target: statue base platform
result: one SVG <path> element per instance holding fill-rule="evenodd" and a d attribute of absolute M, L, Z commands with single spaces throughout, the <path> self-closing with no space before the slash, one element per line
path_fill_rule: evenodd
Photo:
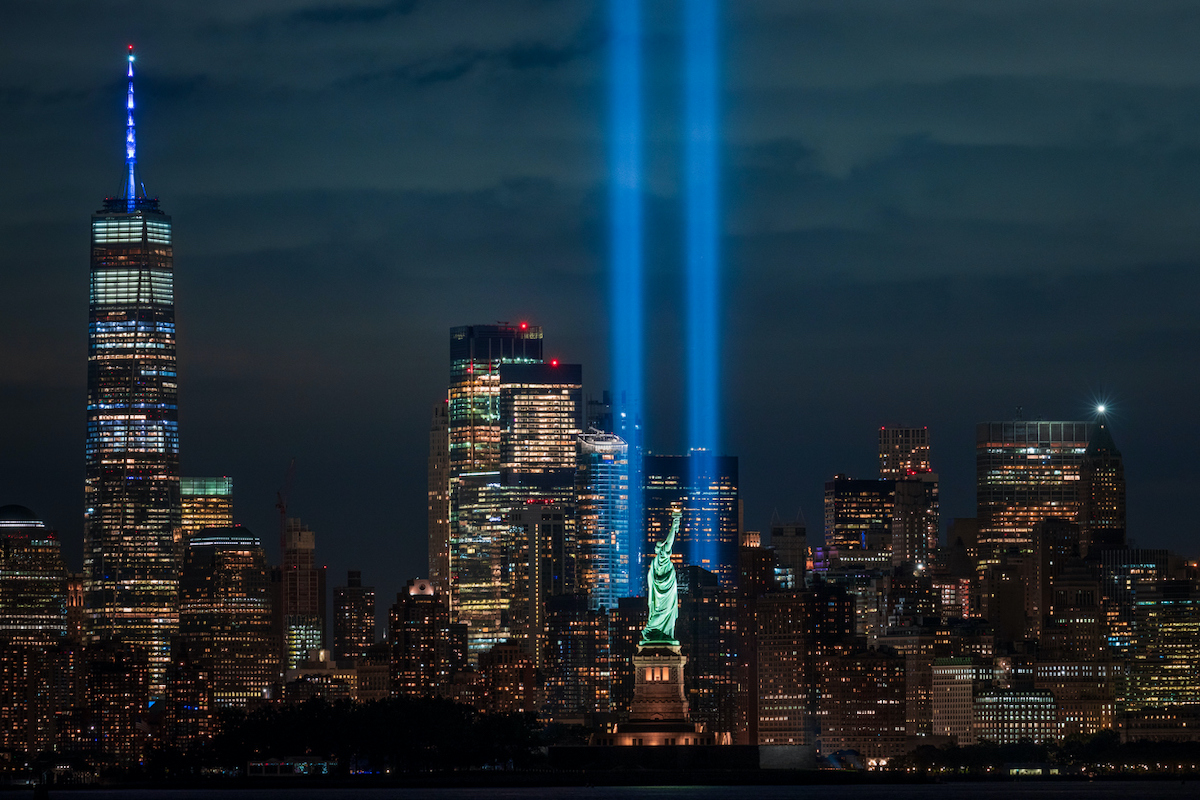
<path fill-rule="evenodd" d="M 690 722 L 683 682 L 686 658 L 678 645 L 652 643 L 639 646 L 636 654 L 632 658 L 635 674 L 634 696 L 628 722 L 620 724 L 616 733 L 599 735 L 593 740 L 597 745 L 642 746 L 717 744 L 715 734 L 705 734 L 696 723 Z"/>

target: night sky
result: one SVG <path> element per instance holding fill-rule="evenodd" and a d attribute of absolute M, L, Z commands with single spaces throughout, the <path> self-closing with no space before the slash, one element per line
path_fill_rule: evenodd
<path fill-rule="evenodd" d="M 62 533 L 69 564 L 81 566 L 89 215 L 122 186 L 125 45 L 137 45 L 139 166 L 144 183 L 174 220 L 183 475 L 232 475 L 237 515 L 276 554 L 275 494 L 296 458 L 291 510 L 314 530 L 331 587 L 359 568 L 385 607 L 406 579 L 425 573 L 428 410 L 446 391 L 450 326 L 524 320 L 544 326 L 547 356 L 582 364 L 588 394 L 608 387 L 605 4 L 578 0 L 431 0 L 427 2 L 7 2 L 1 25 L 0 264 L 4 287 L 0 328 L 0 502 L 28 505 Z M 879 424 L 929 425 L 945 520 L 974 514 L 974 423 L 1012 418 L 1083 419 L 1104 399 L 1127 468 L 1130 539 L 1195 554 L 1200 463 L 1197 427 L 1200 261 L 1200 8 L 1193 2 L 1002 2 L 726 0 L 723 33 L 723 442 L 739 458 L 747 529 L 804 510 L 812 540 L 820 539 L 822 483 L 835 473 L 873 477 Z M 683 448 L 680 2 L 647 2 L 648 445 L 659 453 Z"/>

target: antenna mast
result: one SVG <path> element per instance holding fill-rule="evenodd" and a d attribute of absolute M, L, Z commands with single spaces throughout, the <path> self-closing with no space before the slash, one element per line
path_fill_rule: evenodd
<path fill-rule="evenodd" d="M 134 114 L 134 85 L 133 80 L 134 48 L 131 43 L 128 47 L 128 58 L 127 119 L 126 148 L 126 159 L 127 175 L 123 198 L 128 202 L 128 211 L 133 212 L 134 201 L 138 195 L 138 187 L 136 177 L 136 144 Z"/>

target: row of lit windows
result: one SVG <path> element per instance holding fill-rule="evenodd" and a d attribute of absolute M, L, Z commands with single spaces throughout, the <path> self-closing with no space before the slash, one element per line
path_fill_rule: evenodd
<path fill-rule="evenodd" d="M 171 245 L 171 226 L 169 222 L 148 219 L 140 216 L 135 217 L 95 219 L 92 226 L 92 240 L 95 244 L 141 242 L 144 236 L 148 242 Z"/>
<path fill-rule="evenodd" d="M 158 269 L 116 269 L 96 270 L 92 272 L 90 303 L 94 305 L 134 304 L 132 303 L 168 305 L 173 304 L 173 281 L 170 271 Z"/>

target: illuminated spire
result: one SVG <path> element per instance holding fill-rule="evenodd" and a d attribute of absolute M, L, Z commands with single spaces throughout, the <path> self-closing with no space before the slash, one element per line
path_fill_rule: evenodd
<path fill-rule="evenodd" d="M 139 196 L 139 187 L 136 177 L 136 142 L 134 116 L 134 102 L 133 65 L 134 59 L 133 44 L 128 46 L 128 70 L 127 109 L 126 160 L 127 176 L 123 196 L 125 200 L 132 201 Z"/>

